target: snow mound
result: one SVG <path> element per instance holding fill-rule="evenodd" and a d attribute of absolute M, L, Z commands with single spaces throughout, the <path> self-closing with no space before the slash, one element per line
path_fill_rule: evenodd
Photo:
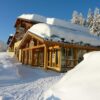
<path fill-rule="evenodd" d="M 65 74 L 63 78 L 56 84 L 49 89 L 49 90 L 44 93 L 44 100 L 100 100 L 100 59 L 99 61 L 100 57 L 100 51 L 94 51 L 96 52 L 92 52 L 84 55 L 84 60 L 79 64 L 72 70 Z"/>
<path fill-rule="evenodd" d="M 15 99 L 12 95 L 8 94 L 6 94 L 3 96 L 2 97 L 0 100 L 15 100 Z"/>
<path fill-rule="evenodd" d="M 15 58 L 11 58 L 7 53 L 3 52 L 1 53 L 0 54 L 0 100 L 38 100 L 40 99 L 43 92 L 45 91 L 56 82 L 64 75 L 63 73 L 59 73 L 52 71 L 45 71 L 41 68 L 37 67 L 33 67 L 29 65 L 25 65 L 20 63 L 21 62 L 16 61 L 16 59 Z"/>
<path fill-rule="evenodd" d="M 74 42 L 78 42 L 83 41 L 85 43 L 87 43 L 98 46 L 99 44 L 100 46 L 100 38 L 94 36 L 88 33 L 79 31 L 77 30 L 72 29 L 58 26 L 45 24 L 46 23 L 38 23 L 40 24 L 33 25 L 28 31 L 41 37 L 45 39 L 50 39 L 51 40 L 52 39 L 54 41 L 61 41 L 61 38 L 64 38 L 66 42 L 67 41 L 72 42 L 70 41 L 74 40 Z"/>
<path fill-rule="evenodd" d="M 17 62 L 15 65 L 14 62 L 15 62 L 13 58 L 12 60 L 8 55 L 7 57 L 7 54 L 2 52 L 1 54 L 0 52 L 0 86 L 7 84 L 9 81 L 16 80 L 20 78 L 19 71 L 18 73 L 18 68 L 15 66 L 17 66 Z"/>

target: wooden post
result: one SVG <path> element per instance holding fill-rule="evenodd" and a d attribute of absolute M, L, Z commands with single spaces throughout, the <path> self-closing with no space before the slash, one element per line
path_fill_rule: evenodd
<path fill-rule="evenodd" d="M 61 66 L 62 68 L 61 63 L 61 48 L 60 46 L 58 53 L 58 61 L 59 71 L 61 71 Z"/>
<path fill-rule="evenodd" d="M 32 49 L 31 52 L 31 56 L 30 54 L 31 58 L 30 60 L 31 60 L 30 64 L 32 65 Z"/>
<path fill-rule="evenodd" d="M 50 56 L 49 59 L 50 61 L 49 66 L 52 67 L 52 54 L 50 49 L 49 56 Z"/>
<path fill-rule="evenodd" d="M 74 49 L 74 66 L 77 65 L 78 61 L 78 54 L 77 49 Z"/>
<path fill-rule="evenodd" d="M 29 50 L 27 50 L 27 64 L 29 64 Z"/>
<path fill-rule="evenodd" d="M 21 48 L 21 61 L 23 64 L 23 59 L 22 61 L 23 57 L 23 50 Z"/>
<path fill-rule="evenodd" d="M 22 52 L 22 62 L 24 65 L 24 51 L 22 49 L 23 54 Z"/>
<path fill-rule="evenodd" d="M 32 64 L 34 67 L 34 52 L 32 48 Z"/>
<path fill-rule="evenodd" d="M 47 50 L 47 46 L 45 46 L 44 49 L 44 69 L 48 69 L 47 68 L 48 57 Z"/>

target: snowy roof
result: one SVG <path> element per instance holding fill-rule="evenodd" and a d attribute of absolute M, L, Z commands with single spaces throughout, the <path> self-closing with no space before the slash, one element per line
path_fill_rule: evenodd
<path fill-rule="evenodd" d="M 14 34 L 10 34 L 9 36 L 14 36 Z"/>
<path fill-rule="evenodd" d="M 46 17 L 40 15 L 34 14 L 23 14 L 21 15 L 17 18 L 25 19 L 33 21 L 44 22 L 45 24 L 46 20 Z"/>
<path fill-rule="evenodd" d="M 84 32 L 89 32 L 89 29 L 83 26 L 78 26 L 80 25 L 73 24 L 67 21 L 55 18 L 47 18 L 47 19 L 46 23 L 52 25 L 54 25 L 64 27 L 77 30 Z"/>
<path fill-rule="evenodd" d="M 52 39 L 54 41 L 61 41 L 61 38 L 64 38 L 66 42 L 67 41 L 72 42 L 70 41 L 74 40 L 74 42 L 78 42 L 83 41 L 84 43 L 88 43 L 92 45 L 96 45 L 94 46 L 100 45 L 100 39 L 97 37 L 92 35 L 88 32 L 84 32 L 83 30 L 83 32 L 77 29 L 67 27 L 63 27 L 54 25 L 50 25 L 43 23 L 40 23 L 33 25 L 28 31 L 34 34 L 36 34 L 36 35 L 41 37 L 45 39 L 49 39 L 47 40 Z"/>
<path fill-rule="evenodd" d="M 49 18 L 36 14 L 22 14 L 22 15 L 17 18 L 25 19 L 33 21 L 36 21 L 46 23 L 51 25 L 62 26 L 60 27 L 65 27 L 77 30 L 78 28 L 78 30 L 84 32 L 82 31 L 87 32 L 90 30 L 88 28 L 84 27 L 74 24 L 71 23 L 67 21 L 56 18 Z"/>

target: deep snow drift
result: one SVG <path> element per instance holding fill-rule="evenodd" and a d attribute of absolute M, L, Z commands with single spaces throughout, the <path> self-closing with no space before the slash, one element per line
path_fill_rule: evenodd
<path fill-rule="evenodd" d="M 93 35 L 88 32 L 81 31 L 78 29 L 75 30 L 73 26 L 73 28 L 63 27 L 52 25 L 47 24 L 43 23 L 40 23 L 33 25 L 28 31 L 44 39 L 50 40 L 50 42 L 52 38 L 52 41 L 57 41 L 55 42 L 62 41 L 62 38 L 64 38 L 64 41 L 71 42 L 73 39 L 75 43 L 80 43 L 80 41 L 83 41 L 85 45 L 86 44 L 89 43 L 89 44 L 97 46 L 98 46 L 100 45 L 99 41 L 100 43 L 100 38 Z"/>
<path fill-rule="evenodd" d="M 41 68 L 34 68 L 33 66 L 33 68 L 27 65 L 23 65 L 20 63 L 15 60 L 17 59 L 11 58 L 11 57 L 6 54 L 8 53 L 0 53 L 0 100 L 1 100 L 1 97 L 4 100 L 36 100 L 41 99 L 42 96 L 41 96 L 44 91 L 45 91 L 61 78 L 64 75 L 62 74 L 51 71 L 45 71 Z"/>
<path fill-rule="evenodd" d="M 84 55 L 84 60 L 79 64 L 72 70 L 65 74 L 63 78 L 56 84 L 49 89 L 49 90 L 44 93 L 44 100 L 100 100 L 100 51 L 94 51 L 96 52 L 92 52 Z"/>

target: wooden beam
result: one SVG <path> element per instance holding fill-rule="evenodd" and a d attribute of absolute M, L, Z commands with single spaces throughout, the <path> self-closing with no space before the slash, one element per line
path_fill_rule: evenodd
<path fill-rule="evenodd" d="M 78 61 L 78 50 L 76 49 L 74 49 L 74 54 L 73 52 L 74 56 L 74 66 L 77 65 Z"/>
<path fill-rule="evenodd" d="M 28 32 L 29 35 L 37 40 L 42 41 L 40 42 L 44 42 L 44 39 L 37 35 L 30 32 Z"/>
<path fill-rule="evenodd" d="M 47 51 L 48 53 L 47 46 L 45 44 L 44 51 L 44 69 L 47 69 L 48 64 L 47 66 L 48 62 L 48 55 Z"/>
<path fill-rule="evenodd" d="M 86 50 L 100 50 L 100 48 L 98 47 L 92 46 L 88 46 L 76 44 L 72 43 L 74 44 L 61 42 L 49 41 L 45 41 L 46 42 L 43 42 L 49 46 L 57 46 L 57 45 L 62 47 L 69 48 L 78 48 Z"/>
<path fill-rule="evenodd" d="M 45 47 L 45 44 L 41 44 L 43 45 L 34 46 L 29 48 L 22 49 L 25 51 L 26 50 L 37 49 L 44 47 Z"/>
<path fill-rule="evenodd" d="M 60 50 L 58 52 L 58 59 L 59 71 L 61 71 L 61 47 Z"/>

